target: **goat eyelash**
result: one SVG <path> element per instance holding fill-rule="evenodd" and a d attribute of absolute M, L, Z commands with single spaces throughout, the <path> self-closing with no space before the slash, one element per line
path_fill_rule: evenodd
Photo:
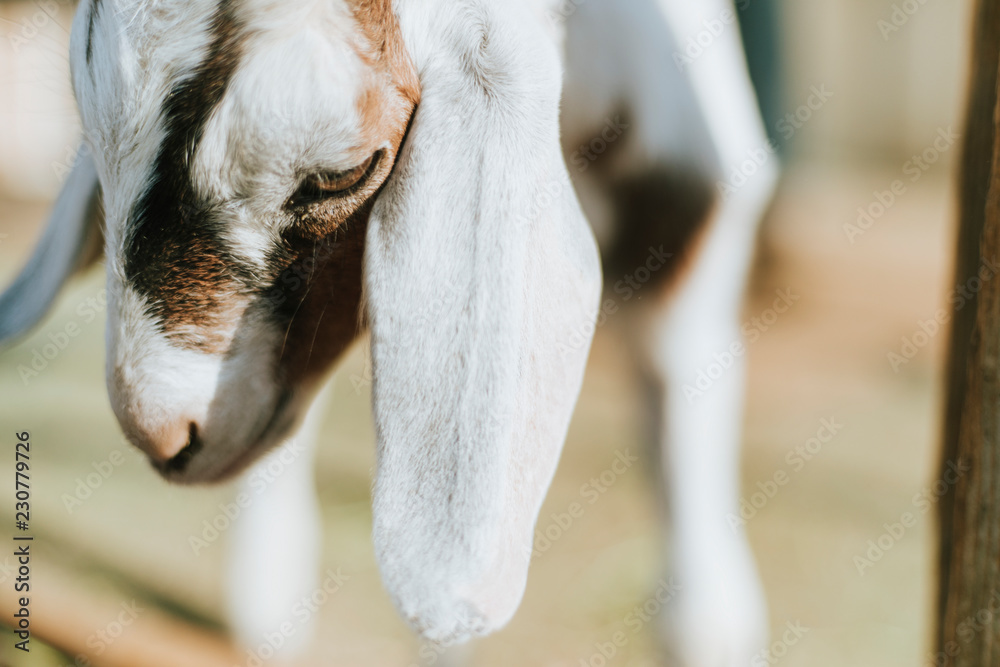
<path fill-rule="evenodd" d="M 351 196 L 364 188 L 369 182 L 378 169 L 381 162 L 383 151 L 379 150 L 365 161 L 352 169 L 332 172 L 320 172 L 310 174 L 303 179 L 296 191 L 288 201 L 288 206 L 298 208 L 309 206 L 333 198 L 341 199 Z"/>

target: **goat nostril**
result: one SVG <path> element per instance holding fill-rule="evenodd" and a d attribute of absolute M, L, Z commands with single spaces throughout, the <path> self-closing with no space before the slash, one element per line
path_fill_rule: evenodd
<path fill-rule="evenodd" d="M 192 422 L 189 427 L 189 434 L 187 443 L 183 449 L 171 459 L 163 462 L 154 462 L 154 466 L 162 473 L 167 474 L 178 474 L 184 472 L 191 461 L 203 448 L 203 443 L 199 436 L 196 424 Z"/>

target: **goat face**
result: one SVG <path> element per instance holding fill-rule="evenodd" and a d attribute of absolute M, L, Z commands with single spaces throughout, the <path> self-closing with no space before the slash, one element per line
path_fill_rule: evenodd
<path fill-rule="evenodd" d="M 374 195 L 389 174 L 418 95 L 411 63 L 399 50 L 391 25 L 372 20 L 371 11 L 343 3 L 165 2 L 158 6 L 131 0 L 94 0 L 80 12 L 72 38 L 73 81 L 86 134 L 104 190 L 109 306 L 107 381 L 114 410 L 130 440 L 145 451 L 165 476 L 179 482 L 212 481 L 238 471 L 290 431 L 323 372 L 357 334 L 364 236 Z"/>

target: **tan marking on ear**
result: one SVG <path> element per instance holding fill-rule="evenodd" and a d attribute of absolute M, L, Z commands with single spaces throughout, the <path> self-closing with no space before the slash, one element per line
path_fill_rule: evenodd
<path fill-rule="evenodd" d="M 387 140 L 396 145 L 401 141 L 413 111 L 420 99 L 420 87 L 417 73 L 403 41 L 396 17 L 392 10 L 391 0 L 349 0 L 355 18 L 364 37 L 355 45 L 358 55 L 372 68 L 356 107 L 362 123 L 362 135 L 369 144 L 379 145 Z"/>
<path fill-rule="evenodd" d="M 366 35 L 377 58 L 387 65 L 392 74 L 398 90 L 414 103 L 419 102 L 420 88 L 416 71 L 403 42 L 397 19 L 392 9 L 392 0 L 350 0 L 355 18 Z"/>

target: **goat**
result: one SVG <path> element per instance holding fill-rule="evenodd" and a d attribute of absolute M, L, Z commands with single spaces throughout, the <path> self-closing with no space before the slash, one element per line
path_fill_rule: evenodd
<path fill-rule="evenodd" d="M 661 484 L 673 527 L 670 567 L 681 587 L 663 636 L 682 665 L 693 667 L 746 666 L 766 641 L 766 606 L 748 543 L 726 518 L 738 512 L 738 465 L 744 369 L 740 354 L 708 391 L 691 392 L 700 374 L 740 339 L 739 314 L 758 223 L 777 179 L 775 160 L 758 161 L 753 178 L 727 184 L 728 175 L 769 146 L 746 71 L 732 0 L 282 0 L 83 0 L 71 31 L 72 78 L 87 146 L 57 200 L 48 230 L 19 278 L 0 299 L 0 338 L 11 338 L 37 324 L 72 271 L 94 260 L 85 249 L 103 234 L 108 300 L 106 379 L 111 405 L 125 433 L 169 482 L 198 485 L 235 477 L 299 432 L 308 408 L 341 354 L 364 331 L 370 336 L 378 462 L 373 492 L 373 540 L 385 587 L 402 617 L 424 638 L 447 646 L 494 632 L 511 619 L 524 593 L 538 511 L 555 470 L 581 383 L 595 325 L 609 304 L 620 305 L 648 402 Z M 240 521 L 233 569 L 235 626 L 244 641 L 254 642 L 310 581 L 318 549 L 310 456 L 302 456 L 293 474 Z M 721 26 L 697 58 L 682 56 L 684 41 L 711 24 Z M 247 585 L 282 562 L 289 579 L 269 588 Z"/>

